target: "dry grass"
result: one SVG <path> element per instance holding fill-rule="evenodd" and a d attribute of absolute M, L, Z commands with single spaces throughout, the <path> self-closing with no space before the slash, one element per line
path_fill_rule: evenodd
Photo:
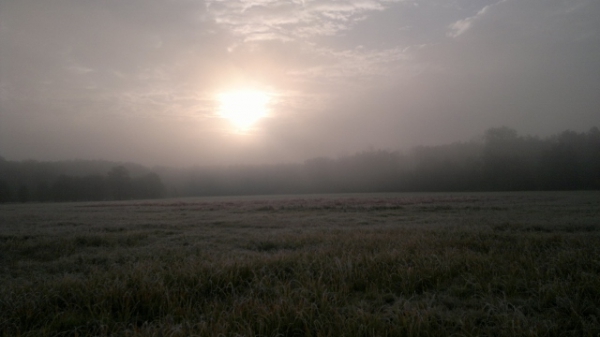
<path fill-rule="evenodd" d="M 146 202 L 0 205 L 0 330 L 3 336 L 437 336 L 598 336 L 600 330 L 600 197 L 597 193 L 567 193 L 365 195 L 252 198 L 187 199 Z"/>

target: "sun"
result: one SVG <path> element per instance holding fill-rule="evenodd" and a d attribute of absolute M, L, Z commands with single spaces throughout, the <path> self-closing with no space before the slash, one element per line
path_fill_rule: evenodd
<path fill-rule="evenodd" d="M 266 116 L 268 112 L 268 105 L 271 99 L 267 93 L 261 91 L 247 90 L 240 90 L 220 94 L 218 97 L 220 104 L 219 112 L 220 116 L 229 120 L 237 130 L 247 130 L 252 126 L 260 119 Z"/>

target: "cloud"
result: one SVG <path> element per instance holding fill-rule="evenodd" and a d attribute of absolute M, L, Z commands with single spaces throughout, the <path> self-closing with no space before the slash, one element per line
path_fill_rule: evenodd
<path fill-rule="evenodd" d="M 250 41 L 271 39 L 285 41 L 310 38 L 316 36 L 332 36 L 349 29 L 357 22 L 364 19 L 369 12 L 384 10 L 391 1 L 379 0 L 361 0 L 327 1 L 314 0 L 296 1 L 246 0 L 225 1 L 221 0 L 207 1 L 207 9 L 217 23 L 226 27 L 246 41 Z"/>
<path fill-rule="evenodd" d="M 455 38 L 461 35 L 471 28 L 476 21 L 480 20 L 489 12 L 492 7 L 496 6 L 501 3 L 502 3 L 508 0 L 501 0 L 494 4 L 485 6 L 473 16 L 457 21 L 453 23 L 449 26 L 449 31 L 447 32 L 447 36 Z"/>

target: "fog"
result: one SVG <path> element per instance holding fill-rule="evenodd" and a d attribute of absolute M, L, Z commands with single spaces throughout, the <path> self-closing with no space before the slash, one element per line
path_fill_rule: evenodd
<path fill-rule="evenodd" d="M 148 168 L 138 164 L 103 161 L 68 161 L 50 162 L 28 161 L 8 161 L 0 157 L 0 202 L 98 201 L 174 197 L 330 193 L 433 192 L 576 190 L 600 190 L 600 131 L 596 126 L 584 133 L 567 131 L 545 138 L 520 135 L 513 129 L 503 127 L 488 129 L 480 140 L 432 146 L 419 146 L 405 152 L 378 150 L 364 151 L 336 158 L 324 157 L 312 158 L 301 163 L 287 164 L 200 166 L 187 168 L 161 167 Z"/>
<path fill-rule="evenodd" d="M 568 130 L 583 133 L 600 124 L 600 10 L 599 1 L 497 0 L 348 0 L 344 1 L 184 0 L 78 1 L 0 0 L 0 155 L 8 160 L 104 160 L 176 167 L 227 165 L 300 164 L 318 157 L 340 158 L 371 151 L 405 152 L 418 146 L 431 146 L 479 140 L 490 127 L 508 126 L 523 135 L 546 137 Z M 267 116 L 242 133 L 234 129 L 231 122 L 218 115 L 218 94 L 246 88 L 270 94 Z"/>

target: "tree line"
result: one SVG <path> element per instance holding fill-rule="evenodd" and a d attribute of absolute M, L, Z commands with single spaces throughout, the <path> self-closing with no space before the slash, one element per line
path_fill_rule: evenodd
<path fill-rule="evenodd" d="M 361 152 L 350 156 L 335 158 L 314 158 L 299 164 L 253 166 L 205 167 L 176 171 L 164 171 L 164 176 L 179 196 L 237 195 L 264 194 L 392 192 L 447 191 L 600 190 L 600 132 L 596 126 L 583 133 L 568 131 L 546 138 L 519 135 L 515 130 L 505 127 L 488 129 L 481 138 L 475 141 L 434 146 L 419 146 L 405 152 L 377 150 Z"/>
<path fill-rule="evenodd" d="M 160 177 L 155 173 L 149 172 L 133 177 L 125 166 L 115 166 L 105 174 L 70 175 L 56 172 L 55 166 L 50 163 L 42 163 L 33 161 L 19 162 L 11 162 L 4 160 L 0 157 L 0 202 L 50 202 L 83 201 L 118 200 L 162 198 L 166 195 L 166 189 Z"/>
<path fill-rule="evenodd" d="M 152 170 L 136 164 L 119 165 L 102 161 L 80 161 L 49 163 L 30 161 L 18 162 L 6 161 L 0 157 L 0 202 L 114 200 L 198 196 L 276 194 L 445 191 L 593 190 L 600 190 L 600 131 L 596 126 L 583 133 L 568 131 L 545 138 L 519 135 L 515 130 L 505 127 L 488 129 L 479 140 L 435 146 L 420 146 L 404 152 L 379 150 L 366 151 L 338 158 L 319 157 L 294 164 L 211 166 L 185 168 L 156 167 Z"/>

